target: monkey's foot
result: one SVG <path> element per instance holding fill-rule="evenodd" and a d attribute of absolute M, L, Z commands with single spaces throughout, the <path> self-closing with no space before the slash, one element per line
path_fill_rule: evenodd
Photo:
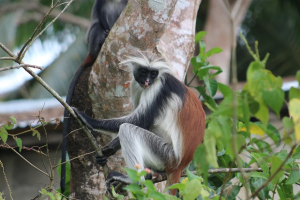
<path fill-rule="evenodd" d="M 115 171 L 111 171 L 108 175 L 107 179 L 106 180 L 106 187 L 110 194 L 112 194 L 111 186 L 116 187 L 121 183 L 124 185 L 123 187 L 126 185 L 128 185 L 132 183 L 131 179 L 127 176 L 121 173 Z M 117 190 L 116 192 L 118 192 Z"/>
<path fill-rule="evenodd" d="M 107 162 L 108 157 L 104 156 L 95 155 L 97 156 L 95 156 L 96 158 L 96 163 L 102 166 L 104 166 Z"/>

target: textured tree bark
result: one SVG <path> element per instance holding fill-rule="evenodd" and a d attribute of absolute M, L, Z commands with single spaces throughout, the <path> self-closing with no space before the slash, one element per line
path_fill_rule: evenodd
<path fill-rule="evenodd" d="M 73 97 L 72 105 L 86 112 L 87 114 L 96 118 L 109 118 L 127 115 L 131 112 L 131 107 L 129 88 L 131 76 L 127 69 L 118 65 L 121 60 L 131 53 L 138 50 L 145 51 L 150 51 L 166 56 L 173 69 L 175 69 L 179 79 L 183 80 L 188 65 L 194 49 L 194 35 L 196 15 L 201 0 L 159 0 L 129 0 L 128 4 L 109 34 L 103 46 L 95 63 L 92 68 L 86 70 L 80 78 L 75 90 Z M 101 199 L 106 190 L 103 173 L 101 168 L 95 164 L 94 155 L 77 160 L 72 161 L 71 166 L 71 180 L 70 197 L 78 199 Z M 79 130 L 72 134 L 68 140 L 69 145 L 68 151 L 71 158 L 87 152 L 92 151 L 88 140 L 83 132 Z M 123 172 L 121 168 L 125 164 L 120 152 L 108 159 L 108 167 L 113 170 Z M 96 134 L 96 139 L 102 147 L 114 138 L 116 134 Z M 70 131 L 78 129 L 78 125 L 71 122 Z"/>
<path fill-rule="evenodd" d="M 230 72 L 230 65 L 231 55 L 230 51 L 231 47 L 231 25 L 230 18 L 224 8 L 224 6 L 220 0 L 210 0 L 208 14 L 205 26 L 205 30 L 207 34 L 204 39 L 206 44 L 206 49 L 208 50 L 214 47 L 220 47 L 224 51 L 216 55 L 211 56 L 208 60 L 212 65 L 220 66 L 223 70 L 223 73 L 222 73 L 216 77 L 217 81 L 225 84 L 229 84 Z M 241 24 L 252 0 L 237 0 L 231 2 L 231 8 L 236 8 L 231 11 L 235 13 L 234 24 L 237 34 L 239 31 L 239 27 Z M 237 8 L 235 6 L 238 4 Z"/>

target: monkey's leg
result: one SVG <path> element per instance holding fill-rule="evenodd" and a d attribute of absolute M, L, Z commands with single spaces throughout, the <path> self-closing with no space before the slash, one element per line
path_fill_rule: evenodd
<path fill-rule="evenodd" d="M 154 170 L 159 171 L 164 171 L 166 167 L 170 166 L 170 163 L 174 163 L 175 157 L 172 145 L 164 142 L 162 138 L 158 136 L 151 132 L 134 125 L 125 123 L 120 126 L 119 139 L 121 144 L 122 154 L 124 156 L 127 167 L 134 169 L 136 164 L 140 164 L 141 169 L 148 167 Z M 116 181 L 120 181 L 127 184 L 131 183 L 130 179 L 125 175 L 115 172 L 111 172 L 108 180 L 107 178 L 106 184 L 107 188 L 110 188 L 112 183 Z"/>
<path fill-rule="evenodd" d="M 125 123 L 120 126 L 119 136 L 121 145 L 122 153 L 128 168 L 135 168 L 136 163 L 141 165 L 141 169 L 148 167 L 156 171 L 163 171 L 171 164 L 176 160 L 172 144 L 164 142 L 162 138 L 151 132 L 137 126 L 130 124 Z"/>

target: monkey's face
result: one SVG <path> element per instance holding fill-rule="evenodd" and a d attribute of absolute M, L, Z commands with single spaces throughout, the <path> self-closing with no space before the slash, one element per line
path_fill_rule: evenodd
<path fill-rule="evenodd" d="M 157 69 L 152 69 L 148 67 L 140 67 L 134 72 L 134 76 L 135 80 L 139 83 L 141 87 L 145 89 L 149 87 L 154 81 L 157 77 L 159 73 Z"/>

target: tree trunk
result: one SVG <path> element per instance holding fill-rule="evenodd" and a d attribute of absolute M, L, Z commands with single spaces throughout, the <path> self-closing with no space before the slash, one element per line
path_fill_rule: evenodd
<path fill-rule="evenodd" d="M 80 78 L 77 85 L 73 96 L 72 105 L 84 111 L 90 116 L 97 118 L 108 118 L 124 116 L 130 113 L 132 106 L 130 100 L 130 95 L 129 88 L 131 76 L 127 69 L 119 66 L 118 63 L 128 54 L 137 50 L 145 51 L 151 51 L 155 53 L 165 55 L 168 61 L 176 71 L 179 79 L 183 80 L 185 73 L 194 49 L 194 35 L 196 15 L 201 0 L 182 0 L 177 2 L 177 0 L 161 0 L 137 1 L 129 0 L 128 4 L 109 34 L 105 42 L 93 67 L 86 69 Z M 101 167 L 96 165 L 94 156 L 93 154 L 71 162 L 71 176 L 70 197 L 78 199 L 101 199 L 106 190 L 104 176 Z M 79 130 L 69 136 L 68 143 L 68 149 L 70 158 L 92 151 L 91 145 L 85 134 Z M 121 169 L 125 164 L 120 151 L 115 155 L 108 159 L 108 167 L 112 170 L 123 172 Z M 95 133 L 96 138 L 101 147 L 111 141 L 117 135 L 113 134 L 100 134 Z M 78 125 L 71 120 L 70 131 L 78 129 Z"/>
<path fill-rule="evenodd" d="M 225 84 L 229 84 L 230 73 L 231 47 L 231 24 L 230 19 L 224 6 L 220 0 L 210 0 L 208 14 L 205 26 L 205 30 L 207 34 L 204 39 L 205 41 L 207 50 L 208 50 L 214 47 L 219 47 L 223 49 L 223 52 L 212 56 L 207 60 L 213 65 L 219 66 L 223 69 L 223 73 L 222 73 L 216 77 L 217 81 Z M 250 4 L 252 0 L 240 0 L 238 1 L 231 1 L 235 3 L 232 3 L 231 6 L 232 12 L 235 12 L 234 23 L 235 29 L 237 35 L 239 32 L 239 27 L 242 22 Z"/>

